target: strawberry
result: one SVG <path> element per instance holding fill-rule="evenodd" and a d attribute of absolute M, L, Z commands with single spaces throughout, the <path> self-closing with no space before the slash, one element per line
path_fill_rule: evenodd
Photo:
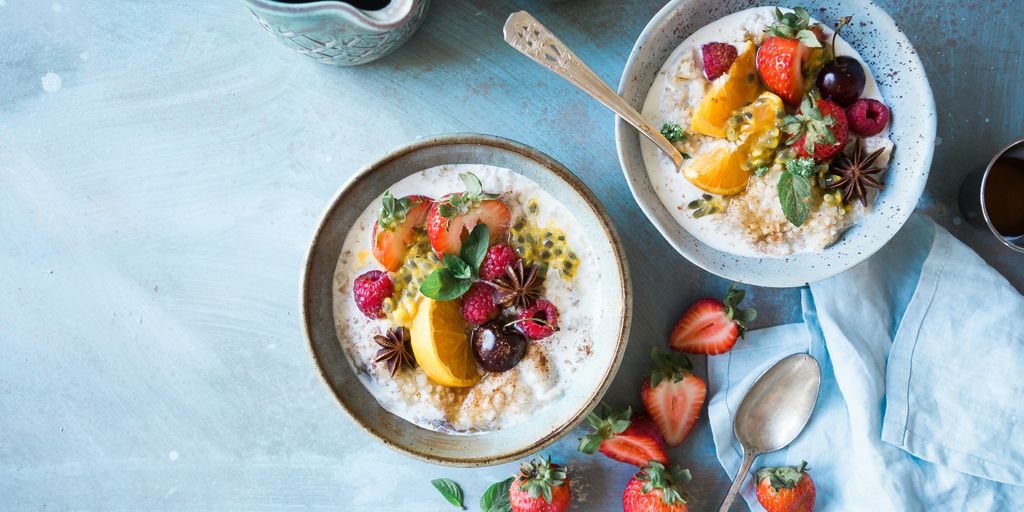
<path fill-rule="evenodd" d="M 782 131 L 790 135 L 785 144 L 795 147 L 798 157 L 809 157 L 819 162 L 828 160 L 840 153 L 847 143 L 849 134 L 848 121 L 844 109 L 834 102 L 823 99 L 816 99 L 809 93 L 802 102 L 798 114 L 782 118 Z"/>
<path fill-rule="evenodd" d="M 699 300 L 688 309 L 677 322 L 670 336 L 669 344 L 672 349 L 683 352 L 699 354 L 716 355 L 726 352 L 734 346 L 738 338 L 745 334 L 747 324 L 756 318 L 756 312 L 753 308 L 745 310 L 737 308 L 745 295 L 744 290 L 731 286 L 723 302 L 708 298 Z"/>
<path fill-rule="evenodd" d="M 798 466 L 766 467 L 755 472 L 756 484 L 756 495 L 759 503 L 764 507 L 767 512 L 812 512 L 815 499 L 815 487 L 811 478 L 807 473 L 807 464 L 805 460 Z"/>
<path fill-rule="evenodd" d="M 701 45 L 701 51 L 705 74 L 709 81 L 713 81 L 727 72 L 732 64 L 736 59 L 738 55 L 738 51 L 736 47 L 727 43 L 714 42 Z"/>
<path fill-rule="evenodd" d="M 601 404 L 596 411 L 587 416 L 586 421 L 596 431 L 580 439 L 578 450 L 584 453 L 592 454 L 598 451 L 613 459 L 641 467 L 645 467 L 650 460 L 667 464 L 668 460 L 661 437 L 656 426 L 648 416 L 639 413 L 634 415 L 629 407 L 619 411 L 614 411 L 607 405 Z"/>
<path fill-rule="evenodd" d="M 674 352 L 668 353 L 656 348 L 651 351 L 656 366 L 648 373 L 648 379 L 644 380 L 641 393 L 642 400 L 647 411 L 653 419 L 666 444 L 671 447 L 679 446 L 696 423 L 704 403 L 707 390 L 706 384 L 700 378 L 693 374 L 693 365 L 685 354 Z"/>
<path fill-rule="evenodd" d="M 667 469 L 661 463 L 652 461 L 639 472 L 634 475 L 626 486 L 623 495 L 623 512 L 684 512 L 688 510 L 684 485 L 691 480 L 690 472 L 677 466 Z"/>
<path fill-rule="evenodd" d="M 520 473 L 511 484 L 509 491 L 509 499 L 512 512 L 563 512 L 569 509 L 571 501 L 571 494 L 570 481 L 563 466 L 551 463 L 550 457 L 546 460 L 539 455 L 534 461 L 522 463 Z"/>
<path fill-rule="evenodd" d="M 471 173 L 462 173 L 459 175 L 466 187 L 466 192 L 449 194 L 433 205 L 429 212 L 426 220 L 428 237 L 432 247 L 439 256 L 446 254 L 458 255 L 463 242 L 478 223 L 484 223 L 489 227 L 491 245 L 506 240 L 511 222 L 511 213 L 507 206 L 494 194 L 484 193 L 479 179 Z"/>
<path fill-rule="evenodd" d="M 372 231 L 372 251 L 374 256 L 387 270 L 394 272 L 398 270 L 404 262 L 405 257 L 414 239 L 416 229 L 422 229 L 433 200 L 427 196 L 412 195 L 397 199 L 391 195 L 390 191 L 386 191 L 382 199 L 382 209 Z"/>
<path fill-rule="evenodd" d="M 805 82 L 802 67 L 804 59 L 808 57 L 810 49 L 798 40 L 774 36 L 766 38 L 757 51 L 756 60 L 756 65 L 762 81 L 767 88 L 779 96 L 787 103 L 793 105 L 798 104 L 804 93 Z"/>

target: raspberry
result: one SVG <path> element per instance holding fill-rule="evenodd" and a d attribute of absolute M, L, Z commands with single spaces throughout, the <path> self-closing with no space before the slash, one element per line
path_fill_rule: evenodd
<path fill-rule="evenodd" d="M 533 305 L 521 311 L 517 317 L 516 326 L 524 335 L 533 340 L 537 340 L 551 336 L 554 332 L 558 330 L 558 310 L 552 303 L 544 299 L 538 299 Z M 533 319 L 540 320 L 535 322 Z"/>
<path fill-rule="evenodd" d="M 390 297 L 394 290 L 393 283 L 386 272 L 378 270 L 372 270 L 361 275 L 356 278 L 353 285 L 353 293 L 355 302 L 359 310 L 369 318 L 375 319 L 384 318 L 385 316 L 381 308 L 384 300 Z"/>
<path fill-rule="evenodd" d="M 483 324 L 495 318 L 498 312 L 498 308 L 494 301 L 495 288 L 492 286 L 483 282 L 475 282 L 462 297 L 461 313 L 464 319 L 471 324 L 478 325 Z"/>
<path fill-rule="evenodd" d="M 515 263 L 519 258 L 517 254 L 513 248 L 506 244 L 496 244 L 489 248 L 482 262 L 479 273 L 481 278 L 487 280 L 493 280 L 504 274 L 507 266 Z"/>
<path fill-rule="evenodd" d="M 712 42 L 701 46 L 701 51 L 704 65 L 704 69 L 707 79 L 712 81 L 716 79 L 727 72 L 738 54 L 736 47 L 727 43 Z"/>
<path fill-rule="evenodd" d="M 884 129 L 890 118 L 890 113 L 888 109 L 882 102 L 872 99 L 859 99 L 846 109 L 846 113 L 851 131 L 860 136 L 865 137 L 876 135 Z"/>

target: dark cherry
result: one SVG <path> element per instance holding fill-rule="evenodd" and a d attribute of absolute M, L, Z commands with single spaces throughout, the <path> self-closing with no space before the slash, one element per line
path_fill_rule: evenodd
<path fill-rule="evenodd" d="M 491 372 L 503 372 L 511 369 L 516 366 L 526 353 L 528 343 L 525 337 L 519 332 L 513 329 L 506 328 L 500 323 L 496 321 L 490 321 L 474 329 L 472 336 L 473 353 L 478 364 L 485 370 Z"/>
<path fill-rule="evenodd" d="M 816 84 L 824 98 L 834 102 L 845 108 L 857 100 L 863 91 L 866 83 L 866 77 L 863 68 L 857 59 L 846 56 L 840 56 L 824 66 L 818 76 Z"/>

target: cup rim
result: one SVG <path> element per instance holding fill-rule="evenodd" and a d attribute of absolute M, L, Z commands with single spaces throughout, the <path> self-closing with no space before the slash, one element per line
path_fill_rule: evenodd
<path fill-rule="evenodd" d="M 1004 245 L 1017 252 L 1024 253 L 1024 246 L 1020 246 L 1012 243 L 996 229 L 991 220 L 986 206 L 985 193 L 987 181 L 994 163 L 1004 156 L 1011 149 L 1019 145 L 1024 145 L 1024 136 L 1011 142 L 998 151 L 986 166 L 982 177 L 980 189 L 980 209 L 985 222 L 992 234 Z"/>
<path fill-rule="evenodd" d="M 297 4 L 290 4 L 275 0 L 244 0 L 251 8 L 255 8 L 278 15 L 294 17 L 323 12 L 333 12 L 359 18 L 360 22 L 375 30 L 382 31 L 394 30 L 405 24 L 414 12 L 412 0 L 391 0 L 384 8 L 374 11 L 360 9 L 342 0 L 314 0 Z M 406 9 L 404 15 L 389 21 L 381 21 L 380 14 L 397 9 Z M 371 13 L 376 15 L 367 15 Z"/>

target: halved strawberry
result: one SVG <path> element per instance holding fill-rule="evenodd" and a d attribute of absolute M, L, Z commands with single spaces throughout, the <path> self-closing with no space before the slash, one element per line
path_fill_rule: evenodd
<path fill-rule="evenodd" d="M 693 365 L 685 354 L 677 352 L 668 353 L 656 348 L 651 351 L 656 366 L 648 373 L 648 378 L 644 380 L 641 395 L 645 407 L 657 426 L 666 444 L 671 447 L 679 446 L 694 426 L 699 416 L 705 400 L 707 389 L 706 385 L 700 378 L 693 374 Z"/>
<path fill-rule="evenodd" d="M 700 354 L 715 355 L 726 352 L 734 346 L 738 337 L 742 337 L 746 331 L 746 324 L 756 319 L 756 311 L 752 309 L 743 310 L 738 308 L 738 304 L 743 300 L 745 292 L 732 286 L 727 293 L 724 301 L 707 298 L 699 300 L 691 306 L 679 319 L 670 336 L 669 344 L 672 349 L 683 352 Z"/>
<path fill-rule="evenodd" d="M 433 200 L 427 196 L 413 195 L 397 199 L 387 191 L 382 199 L 382 208 L 381 213 L 373 228 L 371 244 L 374 257 L 388 270 L 393 272 L 398 270 L 404 262 L 408 250 L 414 239 L 416 229 L 423 229 L 425 221 Z"/>
<path fill-rule="evenodd" d="M 804 93 L 804 84 L 803 61 L 810 54 L 810 49 L 799 40 L 773 36 L 765 39 L 759 48 L 756 57 L 756 66 L 763 82 L 771 91 L 778 95 L 787 103 L 791 105 L 799 104 Z"/>
<path fill-rule="evenodd" d="M 463 242 L 478 223 L 484 223 L 489 227 L 491 245 L 506 240 L 511 222 L 511 213 L 505 203 L 498 199 L 496 194 L 482 193 L 482 185 L 477 177 L 469 173 L 464 173 L 459 176 L 466 185 L 467 192 L 449 194 L 434 204 L 427 216 L 427 232 L 432 247 L 439 256 L 445 254 L 459 254 Z"/>
<path fill-rule="evenodd" d="M 581 438 L 578 450 L 584 453 L 591 454 L 599 451 L 610 458 L 644 468 L 650 460 L 665 464 L 669 464 L 663 441 L 656 426 L 649 416 L 638 413 L 633 415 L 630 407 L 615 412 L 607 405 L 601 404 L 596 411 L 588 415 L 586 422 L 596 431 Z"/>

